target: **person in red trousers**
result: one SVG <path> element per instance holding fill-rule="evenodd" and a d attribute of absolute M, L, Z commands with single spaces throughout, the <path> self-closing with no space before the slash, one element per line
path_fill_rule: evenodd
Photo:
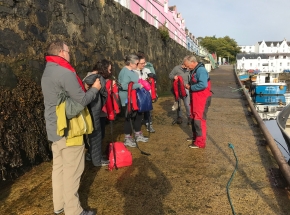
<path fill-rule="evenodd" d="M 188 56 L 184 62 L 185 67 L 190 71 L 189 80 L 189 84 L 186 84 L 185 88 L 190 90 L 190 110 L 192 119 L 192 131 L 193 133 L 192 142 L 189 146 L 189 148 L 205 148 L 206 144 L 206 116 L 211 100 L 211 84 L 208 72 L 205 68 L 203 63 L 198 63 L 194 56 Z"/>

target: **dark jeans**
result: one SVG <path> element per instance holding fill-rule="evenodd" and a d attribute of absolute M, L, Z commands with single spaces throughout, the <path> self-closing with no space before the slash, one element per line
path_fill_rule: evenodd
<path fill-rule="evenodd" d="M 151 111 L 146 111 L 148 112 L 144 112 L 144 119 L 145 123 L 148 123 L 149 121 L 152 122 L 151 115 Z"/>
<path fill-rule="evenodd" d="M 137 132 L 141 131 L 141 123 L 143 114 L 136 111 L 135 111 L 129 116 L 125 117 L 124 130 L 124 133 L 127 134 L 132 134 L 132 130 L 130 120 L 131 118 L 132 125 L 135 132 Z M 122 106 L 122 111 L 124 115 L 125 116 L 127 106 L 123 107 Z"/>

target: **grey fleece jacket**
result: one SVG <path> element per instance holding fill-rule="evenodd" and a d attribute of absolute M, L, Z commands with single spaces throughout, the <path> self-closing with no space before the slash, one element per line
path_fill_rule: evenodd
<path fill-rule="evenodd" d="M 58 98 L 58 94 L 62 89 L 66 91 L 69 97 L 83 106 L 87 106 L 96 96 L 98 92 L 97 88 L 92 88 L 85 93 L 82 89 L 76 77 L 76 74 L 69 70 L 55 63 L 51 62 L 47 62 L 41 81 L 41 85 L 44 98 L 45 114 L 46 127 L 48 139 L 53 142 L 60 140 L 62 137 L 56 134 L 57 129 L 57 125 L 56 106 Z"/>
<path fill-rule="evenodd" d="M 175 66 L 171 72 L 170 71 L 169 77 L 172 81 L 173 80 L 175 75 L 180 76 L 182 76 L 184 84 L 184 85 L 189 83 L 189 73 L 190 75 L 189 71 L 188 71 L 184 69 L 182 69 L 181 65 L 177 65 L 179 66 Z"/>

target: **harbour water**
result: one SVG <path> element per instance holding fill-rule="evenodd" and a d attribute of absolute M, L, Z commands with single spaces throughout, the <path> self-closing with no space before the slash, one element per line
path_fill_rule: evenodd
<path fill-rule="evenodd" d="M 276 122 L 276 120 L 264 120 L 264 122 L 270 133 L 277 144 L 281 152 L 286 160 L 287 161 L 289 161 L 290 157 L 289 152 L 289 147 L 285 141 L 283 136 Z"/>
<path fill-rule="evenodd" d="M 286 161 L 289 161 L 290 157 L 290 148 L 284 139 L 284 138 L 279 128 L 275 119 L 271 120 L 264 120 L 264 122 L 266 126 L 271 134 L 273 138 L 277 144 Z M 290 93 L 286 93 L 285 96 L 286 105 L 290 103 Z"/>

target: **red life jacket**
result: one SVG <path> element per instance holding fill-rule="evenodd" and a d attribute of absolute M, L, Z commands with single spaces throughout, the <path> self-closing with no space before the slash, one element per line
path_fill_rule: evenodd
<path fill-rule="evenodd" d="M 106 88 L 108 95 L 107 100 L 105 104 L 101 110 L 108 114 L 107 115 L 108 120 L 115 120 L 116 114 L 119 114 L 121 110 L 120 101 L 120 99 L 117 85 L 112 85 L 113 81 L 112 80 L 108 80 L 106 83 Z"/>
<path fill-rule="evenodd" d="M 135 111 L 139 109 L 137 103 L 137 95 L 136 90 L 132 89 L 134 82 L 130 82 L 128 85 L 128 93 L 127 102 L 128 100 L 127 107 L 127 111 L 129 116 L 132 112 L 133 111 Z"/>
<path fill-rule="evenodd" d="M 176 102 L 177 100 L 178 102 L 179 98 L 183 98 L 187 96 L 184 85 L 183 78 L 180 76 L 176 76 L 179 78 L 175 79 L 174 78 L 173 85 L 173 90 Z"/>
<path fill-rule="evenodd" d="M 149 81 L 149 82 L 151 85 L 151 96 L 152 100 L 155 100 L 156 98 L 156 94 L 155 83 L 155 79 L 152 77 L 148 77 Z"/>

